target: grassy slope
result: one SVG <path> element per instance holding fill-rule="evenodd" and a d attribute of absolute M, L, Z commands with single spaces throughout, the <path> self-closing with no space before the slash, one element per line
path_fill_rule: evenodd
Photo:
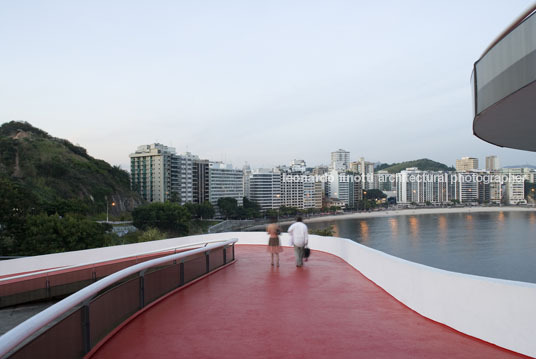
<path fill-rule="evenodd" d="M 444 164 L 428 159 L 418 159 L 420 160 L 409 161 L 388 165 L 384 164 L 383 168 L 379 166 L 379 168 L 387 171 L 390 173 L 397 173 L 410 167 L 416 167 L 420 170 L 439 171 L 454 171 L 455 169 Z"/>
<path fill-rule="evenodd" d="M 46 202 L 70 199 L 85 201 L 94 205 L 101 210 L 105 207 L 105 196 L 114 201 L 121 201 L 121 205 L 113 209 L 116 211 L 124 210 L 141 201 L 138 195 L 130 191 L 129 177 L 128 173 L 101 160 L 95 159 L 87 154 L 86 150 L 65 140 L 52 137 L 45 132 L 25 123 L 11 122 L 0 126 L 0 174 L 30 190 L 40 200 Z"/>

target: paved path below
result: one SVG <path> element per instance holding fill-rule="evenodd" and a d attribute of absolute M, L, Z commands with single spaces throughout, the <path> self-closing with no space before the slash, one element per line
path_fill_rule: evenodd
<path fill-rule="evenodd" d="M 263 246 L 242 246 L 235 248 L 238 262 L 174 294 L 143 313 L 117 333 L 94 354 L 92 358 L 279 358 L 517 358 L 521 356 L 464 335 L 427 319 L 408 309 L 339 258 L 326 253 L 314 252 L 303 268 L 295 268 L 292 249 L 286 248 L 282 255 L 280 268 L 271 267 L 268 253 Z"/>
<path fill-rule="evenodd" d="M 0 309 L 0 335 L 4 334 L 11 329 L 24 321 L 37 314 L 57 302 L 56 299 L 52 301 L 38 302 L 34 303 L 24 304 L 14 306 Z"/>

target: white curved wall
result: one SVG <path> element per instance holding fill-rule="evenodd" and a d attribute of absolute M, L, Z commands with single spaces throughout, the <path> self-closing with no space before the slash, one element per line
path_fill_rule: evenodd
<path fill-rule="evenodd" d="M 334 254 L 347 262 L 402 303 L 424 316 L 449 326 L 461 332 L 519 353 L 536 357 L 536 284 L 503 280 L 462 274 L 442 270 L 404 260 L 364 246 L 348 239 L 332 237 L 323 237 L 311 235 L 309 243 L 311 248 Z M 232 233 L 232 237 L 240 238 L 238 244 L 266 244 L 267 236 L 263 233 L 253 233 Z M 283 234 L 283 244 L 288 246 L 288 234 Z"/>
<path fill-rule="evenodd" d="M 347 239 L 332 237 L 323 237 L 311 235 L 309 245 L 312 249 L 324 251 L 340 257 L 405 305 L 426 317 L 449 326 L 461 332 L 519 353 L 536 357 L 536 341 L 534 337 L 536 330 L 536 284 L 495 279 L 461 274 L 437 269 L 407 261 L 364 246 Z M 15 264 L 16 272 L 46 268 L 107 260 L 123 256 L 131 256 L 193 243 L 234 238 L 239 238 L 239 244 L 266 244 L 268 239 L 266 234 L 261 232 L 234 232 L 184 237 L 151 242 L 42 256 L 6 261 Z M 282 236 L 282 245 L 289 245 L 289 236 L 285 232 Z"/>

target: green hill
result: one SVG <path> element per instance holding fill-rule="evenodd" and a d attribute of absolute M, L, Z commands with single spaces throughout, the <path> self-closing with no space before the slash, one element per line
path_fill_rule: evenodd
<path fill-rule="evenodd" d="M 411 167 L 416 167 L 420 170 L 433 171 L 455 171 L 455 169 L 444 164 L 428 159 L 420 159 L 418 160 L 408 161 L 400 163 L 386 164 L 382 164 L 374 169 L 377 171 L 381 170 L 385 170 L 391 173 L 398 173 L 401 171 Z"/>
<path fill-rule="evenodd" d="M 111 214 L 117 215 L 124 211 L 129 211 L 142 202 L 140 196 L 130 190 L 129 175 L 126 171 L 90 156 L 84 148 L 74 145 L 67 140 L 56 138 L 26 122 L 12 122 L 0 125 L 0 180 L 25 193 L 25 196 L 31 200 L 33 208 L 46 211 L 50 214 L 68 212 L 85 215 L 92 215 L 105 212 L 107 197 Z M 117 205 L 111 207 L 112 202 Z"/>

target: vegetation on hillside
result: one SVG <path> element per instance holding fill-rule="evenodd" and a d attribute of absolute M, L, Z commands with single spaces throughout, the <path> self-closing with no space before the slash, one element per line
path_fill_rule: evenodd
<path fill-rule="evenodd" d="M 400 163 L 394 163 L 390 164 L 384 163 L 376 167 L 374 171 L 385 170 L 391 173 L 397 173 L 408 168 L 412 167 L 416 167 L 420 170 L 431 171 L 455 171 L 455 168 L 446 165 L 429 159 L 420 159 L 418 160 L 408 161 Z"/>
<path fill-rule="evenodd" d="M 32 194 L 35 207 L 43 210 L 49 214 L 57 213 L 61 215 L 71 212 L 86 215 L 93 215 L 105 212 L 107 201 L 112 214 L 118 215 L 123 211 L 131 210 L 142 201 L 139 195 L 130 190 L 130 181 L 128 172 L 88 155 L 85 149 L 75 145 L 66 140 L 53 137 L 41 130 L 27 123 L 11 121 L 0 126 L 0 175 L 7 181 L 20 186 Z M 112 201 L 116 206 L 111 206 Z"/>
<path fill-rule="evenodd" d="M 118 216 L 142 202 L 140 196 L 131 191 L 128 173 L 103 161 L 89 156 L 84 148 L 74 145 L 66 140 L 55 138 L 45 132 L 26 123 L 18 122 L 9 122 L 0 126 L 0 255 L 32 255 L 59 252 L 105 246 L 113 243 L 116 236 L 110 233 L 110 225 L 96 222 L 95 218 L 105 219 L 107 203 L 111 215 Z"/>

